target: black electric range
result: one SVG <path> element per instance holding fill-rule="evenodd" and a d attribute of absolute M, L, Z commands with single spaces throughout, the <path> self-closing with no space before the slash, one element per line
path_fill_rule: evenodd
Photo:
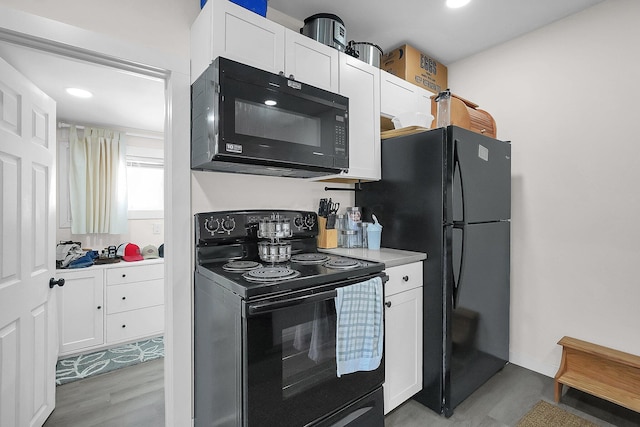
<path fill-rule="evenodd" d="M 196 271 L 217 284 L 245 299 L 250 299 L 322 287 L 323 284 L 340 282 L 374 275 L 384 270 L 384 264 L 316 252 L 316 237 L 318 233 L 318 223 L 316 214 L 312 212 L 290 211 L 253 210 L 200 213 L 195 215 L 196 243 Z M 258 242 L 268 240 L 259 238 L 259 222 L 267 217 L 288 221 L 291 229 L 291 237 L 279 240 L 291 244 L 291 256 L 289 261 L 272 263 L 260 259 Z"/>

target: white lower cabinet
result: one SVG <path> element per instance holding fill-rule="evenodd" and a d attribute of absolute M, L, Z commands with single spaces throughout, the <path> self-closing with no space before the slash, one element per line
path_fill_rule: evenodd
<path fill-rule="evenodd" d="M 88 269 L 72 270 L 56 273 L 57 278 L 66 280 L 64 286 L 56 288 L 58 305 L 60 354 L 67 354 L 76 352 L 85 348 L 90 348 L 104 345 L 104 284 L 103 269 Z"/>
<path fill-rule="evenodd" d="M 383 389 L 384 393 L 384 413 L 386 414 L 411 397 L 422 389 L 422 365 L 423 287 L 423 269 L 422 262 L 418 262 L 385 269 L 390 279 L 385 285 L 385 381 Z"/>
<path fill-rule="evenodd" d="M 60 356 L 100 349 L 126 342 L 161 335 L 164 330 L 164 264 L 160 261 L 142 261 L 136 264 L 122 262 L 114 265 L 88 267 L 84 269 L 62 271 L 58 270 L 57 277 L 66 279 L 64 286 L 59 288 L 58 303 L 60 347 Z"/>

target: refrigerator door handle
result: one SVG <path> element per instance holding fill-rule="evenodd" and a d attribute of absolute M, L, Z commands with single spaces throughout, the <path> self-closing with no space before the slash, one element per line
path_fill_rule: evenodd
<path fill-rule="evenodd" d="M 465 196 L 461 167 L 460 158 L 458 152 L 458 140 L 454 139 L 453 146 L 453 171 L 452 182 L 455 188 L 456 179 L 456 175 L 458 177 L 462 216 L 461 221 L 454 221 L 454 223 L 458 222 L 465 223 L 465 207 L 464 194 Z"/>
<path fill-rule="evenodd" d="M 457 223 L 453 225 L 453 229 L 457 229 L 461 230 L 460 261 L 458 268 L 457 281 L 456 279 L 456 275 L 453 274 L 454 267 L 453 264 L 453 256 L 450 263 L 450 270 L 451 276 L 453 280 L 452 297 L 452 306 L 454 309 L 457 307 L 460 288 L 460 284 L 463 283 L 463 279 L 465 258 L 465 225 L 462 223 Z"/>

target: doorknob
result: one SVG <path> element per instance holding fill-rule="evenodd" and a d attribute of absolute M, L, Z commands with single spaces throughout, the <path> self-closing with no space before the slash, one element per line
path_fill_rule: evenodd
<path fill-rule="evenodd" d="M 49 285 L 50 288 L 52 288 L 57 285 L 61 287 L 64 286 L 65 282 L 65 279 L 63 278 L 56 280 L 54 278 L 50 278 Z"/>

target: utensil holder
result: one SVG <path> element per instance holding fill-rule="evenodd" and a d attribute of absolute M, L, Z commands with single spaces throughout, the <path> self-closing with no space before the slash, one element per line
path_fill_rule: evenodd
<path fill-rule="evenodd" d="M 318 221 L 319 233 L 317 237 L 317 247 L 325 249 L 336 248 L 338 247 L 337 242 L 338 238 L 337 229 L 326 229 L 326 224 L 327 218 L 318 216 Z"/>

